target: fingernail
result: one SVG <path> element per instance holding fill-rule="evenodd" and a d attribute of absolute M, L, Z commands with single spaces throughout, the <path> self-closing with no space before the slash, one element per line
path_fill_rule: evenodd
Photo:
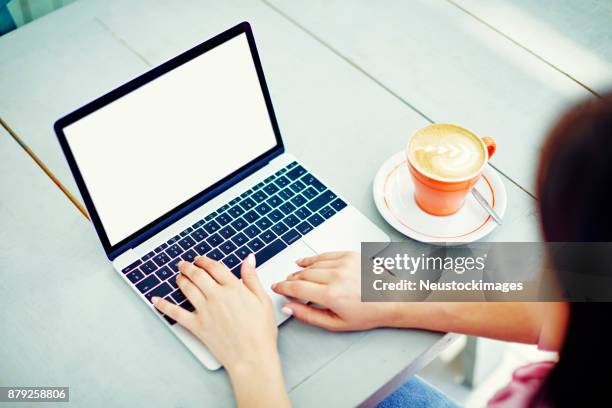
<path fill-rule="evenodd" d="M 186 263 L 186 261 L 182 260 L 180 260 L 177 265 L 180 267 L 181 265 Z"/>
<path fill-rule="evenodd" d="M 294 313 L 293 312 L 292 309 L 286 306 L 284 306 L 279 310 L 284 314 L 290 316 Z"/>
<path fill-rule="evenodd" d="M 254 254 L 252 253 L 251 253 L 247 256 L 246 261 L 250 266 L 255 267 L 256 265 L 256 259 Z"/>
<path fill-rule="evenodd" d="M 153 296 L 151 300 L 154 305 L 157 305 L 160 300 L 160 298 L 156 296 Z"/>
<path fill-rule="evenodd" d="M 296 260 L 295 263 L 299 265 L 303 260 L 305 258 L 300 258 Z"/>
<path fill-rule="evenodd" d="M 276 289 L 277 285 L 277 283 L 273 283 L 271 286 L 271 289 L 274 289 L 272 290 Z"/>

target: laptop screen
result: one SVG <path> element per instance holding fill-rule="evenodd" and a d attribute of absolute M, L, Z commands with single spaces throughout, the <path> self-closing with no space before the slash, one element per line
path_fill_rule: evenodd
<path fill-rule="evenodd" d="M 111 246 L 115 245 L 276 146 L 277 142 L 246 35 L 242 33 L 143 85 L 64 128 L 64 134 Z"/>

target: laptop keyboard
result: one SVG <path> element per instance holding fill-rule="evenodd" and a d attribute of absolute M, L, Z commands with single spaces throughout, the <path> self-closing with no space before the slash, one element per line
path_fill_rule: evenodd
<path fill-rule="evenodd" d="M 126 276 L 150 302 L 153 296 L 162 297 L 191 311 L 195 310 L 177 286 L 176 281 L 179 260 L 192 262 L 196 256 L 203 255 L 222 262 L 239 278 L 241 263 L 248 254 L 255 253 L 257 265 L 262 265 L 285 248 L 323 223 L 347 205 L 323 184 L 295 161 L 230 201 L 122 270 Z M 171 318 L 164 316 L 170 324 L 176 323 Z"/>

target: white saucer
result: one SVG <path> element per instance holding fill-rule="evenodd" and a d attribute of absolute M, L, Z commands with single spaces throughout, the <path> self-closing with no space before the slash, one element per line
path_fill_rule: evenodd
<path fill-rule="evenodd" d="M 401 233 L 418 241 L 432 243 L 452 243 L 456 244 L 476 241 L 484 237 L 496 228 L 497 224 L 491 217 L 480 205 L 470 193 L 462 209 L 450 216 L 434 216 L 423 211 L 416 203 L 413 196 L 414 188 L 412 179 L 407 166 L 405 152 L 401 151 L 392 156 L 381 166 L 374 180 L 373 191 L 374 200 L 379 212 L 388 223 Z M 486 166 L 481 178 L 475 187 L 491 205 L 500 217 L 504 216 L 507 204 L 507 197 L 505 188 L 499 176 L 490 166 Z"/>

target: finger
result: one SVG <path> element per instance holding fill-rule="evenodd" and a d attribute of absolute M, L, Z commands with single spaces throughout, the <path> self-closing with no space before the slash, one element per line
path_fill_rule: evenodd
<path fill-rule="evenodd" d="M 197 310 L 202 309 L 205 305 L 206 301 L 204 295 L 200 289 L 188 278 L 182 275 L 179 275 L 176 280 L 179 288 L 196 309 Z"/>
<path fill-rule="evenodd" d="M 322 309 L 296 302 L 291 302 L 285 305 L 284 305 L 282 309 L 284 313 L 288 313 L 290 310 L 290 314 L 294 316 L 298 319 L 308 324 L 330 330 L 336 331 L 341 329 L 341 324 L 342 322 L 340 318 L 328 309 Z"/>
<path fill-rule="evenodd" d="M 277 293 L 283 295 L 325 305 L 325 286 L 320 284 L 301 280 L 296 280 L 292 281 L 282 281 L 272 285 L 272 290 Z"/>
<path fill-rule="evenodd" d="M 179 323 L 183 326 L 189 329 L 193 326 L 194 320 L 194 315 L 190 312 L 181 307 L 174 304 L 162 298 L 158 297 L 153 297 L 152 301 L 155 307 L 162 313 L 170 317 Z"/>
<path fill-rule="evenodd" d="M 259 279 L 256 272 L 256 260 L 255 255 L 251 253 L 245 259 L 242 263 L 241 268 L 241 276 L 242 280 L 246 287 L 252 291 L 260 300 L 265 300 L 269 298 L 267 294 L 263 288 Z"/>
<path fill-rule="evenodd" d="M 205 295 L 213 291 L 218 284 L 214 280 L 206 271 L 188 262 L 180 261 L 178 266 L 181 274 L 187 277 L 190 281 L 196 285 L 201 292 Z"/>
<path fill-rule="evenodd" d="M 296 264 L 303 267 L 307 267 L 317 262 L 327 260 L 337 260 L 348 253 L 345 251 L 338 251 L 334 252 L 328 252 L 324 253 L 314 256 L 302 258 L 297 260 Z"/>
<path fill-rule="evenodd" d="M 308 281 L 318 283 L 326 284 L 331 282 L 333 276 L 330 272 L 330 269 L 322 269 L 315 267 L 306 268 L 288 275 L 286 279 L 287 281 L 300 280 Z"/>
<path fill-rule="evenodd" d="M 194 263 L 199 267 L 203 269 L 215 279 L 219 284 L 224 285 L 234 282 L 237 282 L 238 280 L 226 266 L 219 262 L 204 256 L 199 256 L 195 258 Z"/>

